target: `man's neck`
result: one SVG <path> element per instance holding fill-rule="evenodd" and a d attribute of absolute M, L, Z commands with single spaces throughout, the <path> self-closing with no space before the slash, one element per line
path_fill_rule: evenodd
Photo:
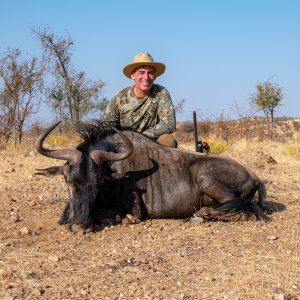
<path fill-rule="evenodd" d="M 143 91 L 139 89 L 135 86 L 134 86 L 133 90 L 136 97 L 139 98 L 144 98 L 148 96 L 149 96 L 149 95 L 151 91 L 152 90 L 147 91 Z"/>

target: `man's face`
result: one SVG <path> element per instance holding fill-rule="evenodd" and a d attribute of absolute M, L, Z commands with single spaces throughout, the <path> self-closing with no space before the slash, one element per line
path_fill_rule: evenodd
<path fill-rule="evenodd" d="M 156 78 L 155 74 L 155 70 L 153 67 L 149 66 L 142 66 L 135 69 L 131 76 L 131 79 L 135 80 L 136 87 L 142 91 L 147 93 L 148 92 L 150 91 L 154 83 L 154 81 Z"/>

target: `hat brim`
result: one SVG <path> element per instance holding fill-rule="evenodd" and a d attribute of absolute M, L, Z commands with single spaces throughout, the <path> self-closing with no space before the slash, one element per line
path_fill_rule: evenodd
<path fill-rule="evenodd" d="M 150 66 L 154 68 L 155 70 L 155 76 L 157 77 L 164 73 L 165 69 L 165 65 L 161 63 L 155 62 L 138 62 L 134 63 L 130 63 L 125 66 L 124 65 L 123 71 L 124 75 L 129 78 L 131 79 L 131 76 L 133 72 L 137 67 L 146 66 Z"/>

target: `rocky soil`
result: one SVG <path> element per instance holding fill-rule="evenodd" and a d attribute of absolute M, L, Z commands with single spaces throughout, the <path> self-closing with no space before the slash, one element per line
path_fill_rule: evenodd
<path fill-rule="evenodd" d="M 133 225 L 108 227 L 96 233 L 69 232 L 65 226 L 61 226 L 57 223 L 67 199 L 66 187 L 62 177 L 48 178 L 34 175 L 35 169 L 63 163 L 39 156 L 33 151 L 16 151 L 0 150 L 0 189 L 1 198 L 0 215 L 0 299 L 7 299 L 211 299 L 300 299 L 300 162 L 279 156 L 275 157 L 277 164 L 266 161 L 250 167 L 266 182 L 268 193 L 267 203 L 273 212 L 268 223 L 253 222 L 235 223 L 216 222 L 191 225 L 180 220 L 149 220 Z"/>

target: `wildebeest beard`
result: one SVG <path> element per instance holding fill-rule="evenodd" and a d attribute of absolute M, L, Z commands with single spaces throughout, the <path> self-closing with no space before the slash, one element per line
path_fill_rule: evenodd
<path fill-rule="evenodd" d="M 124 218 L 126 214 L 130 213 L 133 207 L 132 194 L 135 191 L 140 199 L 148 191 L 145 189 L 138 189 L 136 183 L 141 179 L 150 176 L 159 170 L 159 165 L 155 160 L 151 159 L 152 167 L 146 170 L 132 171 L 127 172 L 124 174 L 115 174 L 110 168 L 109 163 L 100 168 L 96 166 L 97 170 L 90 170 L 90 175 L 93 171 L 93 176 L 89 175 L 89 184 L 79 185 L 74 194 L 74 198 L 70 198 L 68 203 L 58 224 L 69 224 L 69 228 L 71 231 L 74 224 L 79 224 L 84 228 L 96 229 L 101 223 L 101 219 L 114 218 L 118 215 Z M 145 206 L 141 203 L 142 216 L 145 218 L 149 217 Z M 101 183 L 98 174 L 102 174 L 103 180 Z"/>
<path fill-rule="evenodd" d="M 83 227 L 88 227 L 93 225 L 93 219 L 91 213 L 96 202 L 99 188 L 101 188 L 102 175 L 101 171 L 99 172 L 95 171 L 100 168 L 95 165 L 93 170 L 89 170 L 81 181 L 77 182 L 68 183 L 67 178 L 66 181 L 69 191 L 69 199 L 68 203 L 65 208 L 62 216 L 59 222 L 61 224 L 65 224 L 69 223 L 69 229 L 72 229 L 73 224 L 82 224 Z M 80 170 L 80 165 L 76 167 Z M 72 170 L 74 174 L 77 170 Z"/>

